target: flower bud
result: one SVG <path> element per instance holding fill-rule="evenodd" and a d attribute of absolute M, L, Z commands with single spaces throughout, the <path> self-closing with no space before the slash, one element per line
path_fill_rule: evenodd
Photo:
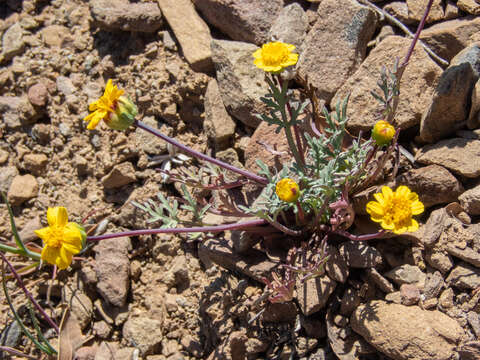
<path fill-rule="evenodd" d="M 135 117 L 138 112 L 136 105 L 131 101 L 129 97 L 121 96 L 117 101 L 114 112 L 108 114 L 107 118 L 105 119 L 105 123 L 111 128 L 115 130 L 125 130 L 133 124 Z"/>
<path fill-rule="evenodd" d="M 382 120 L 380 120 L 375 124 L 373 129 L 372 132 L 372 137 L 375 141 L 377 145 L 381 147 L 381 146 L 388 145 L 391 141 L 392 139 L 395 135 L 396 131 L 394 127 L 386 121 Z"/>
<path fill-rule="evenodd" d="M 276 185 L 276 193 L 279 198 L 283 201 L 288 202 L 296 202 L 300 195 L 300 190 L 298 184 L 293 180 L 289 178 L 282 178 Z"/>

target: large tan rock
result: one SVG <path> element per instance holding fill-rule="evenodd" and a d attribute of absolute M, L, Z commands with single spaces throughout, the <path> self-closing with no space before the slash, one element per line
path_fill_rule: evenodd
<path fill-rule="evenodd" d="M 303 77 L 307 76 L 312 85 L 317 89 L 317 95 L 328 102 L 347 79 L 360 65 L 365 58 L 367 44 L 375 31 L 377 20 L 375 13 L 370 9 L 357 3 L 353 0 L 323 0 L 319 6 L 317 13 L 317 20 L 305 39 L 302 52 L 298 62 L 298 72 Z"/>
<path fill-rule="evenodd" d="M 353 329 L 378 350 L 394 360 L 411 360 L 415 359 L 430 360 L 446 360 L 454 357 L 456 347 L 465 335 L 464 331 L 456 321 L 439 311 L 428 311 L 416 306 L 407 306 L 375 300 L 357 308 L 351 317 L 351 325 Z"/>
<path fill-rule="evenodd" d="M 409 18 L 415 22 L 419 22 L 422 18 L 429 0 L 406 0 L 408 8 Z M 434 0 L 431 7 L 429 14 L 426 20 L 427 23 L 437 22 L 435 21 L 443 20 L 444 14 L 442 0 Z"/>
<path fill-rule="evenodd" d="M 35 197 L 38 195 L 39 187 L 38 183 L 34 176 L 28 174 L 23 176 L 19 175 L 15 176 L 13 179 L 7 194 L 7 198 L 9 202 L 13 205 L 20 205 L 26 201 Z"/>
<path fill-rule="evenodd" d="M 193 0 L 196 6 L 208 22 L 216 27 L 229 36 L 233 40 L 248 42 L 260 45 L 268 41 L 268 33 L 273 22 L 279 14 L 283 6 L 283 0 L 277 0 L 263 1 L 261 0 Z"/>
<path fill-rule="evenodd" d="M 174 33 L 182 49 L 183 54 L 193 70 L 207 72 L 212 70 L 212 65 L 210 43 L 212 39 L 210 33 L 209 27 L 196 12 L 191 0 L 158 0 L 160 8 L 164 16 Z"/>
<path fill-rule="evenodd" d="M 475 15 L 480 15 L 480 4 L 478 1 L 474 0 L 458 0 L 457 5 L 460 9 L 470 14 Z"/>
<path fill-rule="evenodd" d="M 421 32 L 420 39 L 423 41 L 439 56 L 449 61 L 460 51 L 474 42 L 480 41 L 480 17 L 476 17 L 470 16 L 448 21 L 445 21 L 434 25 Z"/>
<path fill-rule="evenodd" d="M 461 138 L 451 138 L 453 139 L 442 140 L 435 144 L 423 147 L 416 155 L 416 161 L 425 164 L 435 164 L 440 165 L 449 169 L 456 173 L 469 178 L 474 178 L 480 175 L 480 141 Z"/>
<path fill-rule="evenodd" d="M 347 112 L 349 119 L 347 126 L 350 130 L 357 132 L 361 130 L 369 131 L 378 119 L 380 106 L 370 93 L 371 89 L 381 93 L 377 85 L 381 70 L 384 65 L 391 69 L 396 57 L 403 59 L 410 44 L 410 40 L 399 36 L 389 36 L 382 41 L 369 55 L 358 69 L 337 92 L 331 102 L 333 106 L 347 95 L 351 93 Z M 423 49 L 417 45 L 401 80 L 401 94 L 394 125 L 402 130 L 419 124 L 422 114 L 431 98 L 435 86 L 442 70 L 437 64 L 433 62 Z"/>

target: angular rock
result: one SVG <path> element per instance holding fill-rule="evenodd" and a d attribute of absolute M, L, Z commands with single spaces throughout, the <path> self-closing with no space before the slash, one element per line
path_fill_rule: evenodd
<path fill-rule="evenodd" d="M 3 193 L 7 193 L 12 183 L 14 178 L 19 174 L 18 169 L 14 166 L 4 166 L 0 168 L 0 189 Z"/>
<path fill-rule="evenodd" d="M 48 163 L 48 159 L 46 155 L 44 154 L 26 154 L 23 159 L 24 161 L 24 165 L 25 169 L 35 175 L 40 176 L 44 175 L 44 171 Z"/>
<path fill-rule="evenodd" d="M 480 358 L 480 341 L 472 341 L 464 343 L 463 343 L 458 350 L 459 355 L 460 353 L 460 358 L 463 360 L 479 360 Z"/>
<path fill-rule="evenodd" d="M 205 96 L 204 106 L 205 108 L 205 118 L 203 124 L 204 129 L 209 139 L 214 145 L 216 150 L 223 150 L 227 148 L 232 140 L 235 132 L 235 123 L 227 112 L 223 103 L 217 82 L 215 79 L 211 79 L 208 84 Z"/>
<path fill-rule="evenodd" d="M 270 125 L 265 122 L 261 122 L 250 139 L 245 150 L 245 167 L 249 170 L 255 172 L 255 173 L 260 170 L 256 162 L 257 160 L 261 160 L 271 169 L 281 169 L 282 164 L 286 163 L 291 160 L 288 144 L 283 128 L 279 134 L 275 133 L 276 126 Z M 268 150 L 273 148 L 274 152 Z"/>
<path fill-rule="evenodd" d="M 395 187 L 402 185 L 406 185 L 414 192 L 416 192 L 426 208 L 443 203 L 448 203 L 456 201 L 458 197 L 464 190 L 462 185 L 449 171 L 442 167 L 437 165 L 431 165 L 422 168 L 409 170 L 396 178 L 395 181 Z"/>
<path fill-rule="evenodd" d="M 159 138 L 154 135 L 147 132 L 139 128 L 135 129 L 135 141 L 138 147 L 148 154 L 155 155 L 159 155 L 163 154 L 167 152 L 167 143 L 163 141 L 159 141 Z M 143 118 L 142 121 L 149 126 L 155 129 L 159 130 L 166 135 L 170 135 L 167 126 L 162 125 L 153 117 L 148 116 Z"/>
<path fill-rule="evenodd" d="M 97 289 L 101 296 L 109 303 L 117 307 L 125 305 L 129 287 L 129 270 L 130 270 L 128 254 L 128 250 L 131 246 L 129 238 L 121 238 L 117 239 L 100 241 L 94 248 L 95 252 L 95 269 L 98 280 L 97 285 Z"/>
<path fill-rule="evenodd" d="M 436 87 L 429 107 L 423 115 L 421 120 L 420 129 L 420 137 L 424 142 L 433 143 L 447 136 L 466 125 L 473 86 L 478 78 L 475 77 L 472 66 L 468 63 L 461 63 L 461 64 L 447 68 L 440 78 Z"/>
<path fill-rule="evenodd" d="M 429 265 L 435 269 L 439 270 L 442 274 L 446 273 L 453 267 L 454 263 L 451 257 L 445 251 L 434 248 L 432 249 L 426 249 L 425 255 L 425 259 Z"/>
<path fill-rule="evenodd" d="M 417 286 L 416 286 L 412 284 L 402 284 L 400 287 L 400 292 L 402 300 L 401 300 L 403 305 L 409 306 L 414 305 L 418 303 L 420 299 L 420 292 Z"/>
<path fill-rule="evenodd" d="M 55 24 L 47 26 L 41 30 L 41 35 L 44 43 L 49 47 L 62 47 L 64 41 L 69 40 L 68 35 L 70 31 L 67 27 L 60 25 Z"/>
<path fill-rule="evenodd" d="M 409 46 L 411 40 L 397 36 L 388 36 L 377 47 L 373 49 L 357 71 L 347 81 L 335 95 L 331 102 L 333 106 L 340 100 L 345 98 L 346 94 L 351 93 L 347 112 L 349 119 L 347 126 L 354 131 L 364 130 L 369 131 L 378 119 L 376 115 L 378 111 L 378 103 L 370 94 L 370 90 L 380 91 L 377 85 L 381 70 L 384 65 L 391 69 L 396 57 L 403 58 Z M 400 87 L 410 89 L 406 92 L 402 92 L 397 110 L 395 126 L 404 129 L 420 124 L 421 116 L 425 109 L 425 105 L 430 100 L 433 93 L 433 89 L 442 71 L 440 67 L 432 61 L 422 47 L 416 47 L 401 80 Z"/>
<path fill-rule="evenodd" d="M 455 244 L 450 244 L 449 242 L 446 249 L 447 251 L 450 255 L 460 259 L 478 268 L 480 268 L 480 253 L 470 247 L 467 247 L 463 249 L 456 247 Z"/>
<path fill-rule="evenodd" d="M 409 25 L 407 24 L 412 24 L 416 21 L 409 17 L 409 9 L 406 2 L 396 1 L 394 1 L 387 4 L 383 7 L 383 10 L 392 15 L 404 24 Z"/>
<path fill-rule="evenodd" d="M 439 311 L 427 311 L 415 306 L 407 306 L 375 300 L 357 308 L 351 317 L 351 327 L 378 350 L 389 357 L 399 360 L 415 359 L 432 360 L 448 360 L 454 356 L 456 347 L 465 335 L 464 331 L 456 321 Z"/>
<path fill-rule="evenodd" d="M 233 247 L 231 242 L 219 240 L 208 240 L 200 244 L 199 251 L 199 256 L 208 258 L 219 265 L 232 271 L 238 271 L 255 280 L 262 283 L 264 278 L 270 278 L 270 275 L 279 265 L 269 260 L 267 256 L 262 252 L 253 248 L 248 252 L 240 255 L 233 252 Z"/>
<path fill-rule="evenodd" d="M 347 316 L 350 316 L 353 311 L 359 306 L 361 302 L 361 298 L 359 292 L 350 287 L 348 287 L 345 291 L 344 293 L 341 301 L 340 314 Z"/>
<path fill-rule="evenodd" d="M 25 48 L 25 42 L 23 38 L 23 29 L 18 21 L 11 26 L 3 33 L 2 40 L 2 51 L 0 54 L 0 63 L 3 61 L 7 61 L 11 60 L 14 56 L 22 54 Z"/>
<path fill-rule="evenodd" d="M 425 300 L 436 298 L 439 296 L 442 289 L 445 285 L 445 283 L 443 279 L 443 277 L 440 272 L 437 271 L 432 274 L 427 274 L 426 280 L 425 281 L 425 285 L 423 290 L 423 294 L 425 298 Z"/>
<path fill-rule="evenodd" d="M 422 18 L 425 11 L 426 5 L 427 7 L 428 0 L 406 0 L 408 8 L 409 17 L 413 22 L 419 23 Z M 443 7 L 442 0 L 434 0 L 432 4 L 431 9 L 426 20 L 427 23 L 430 23 L 438 21 L 443 20 L 444 16 L 444 12 Z"/>
<path fill-rule="evenodd" d="M 345 242 L 340 246 L 339 251 L 341 255 L 346 260 L 348 267 L 359 268 L 367 268 L 374 267 L 382 263 L 382 257 L 379 251 L 373 247 L 364 243 L 358 241 L 354 241 L 350 240 Z"/>
<path fill-rule="evenodd" d="M 420 39 L 426 43 L 436 54 L 448 61 L 449 61 L 457 54 L 472 43 L 480 40 L 479 34 L 480 28 L 480 17 L 469 16 L 436 24 L 421 32 Z"/>
<path fill-rule="evenodd" d="M 417 266 L 409 265 L 410 264 L 405 264 L 393 269 L 385 274 L 386 277 L 392 279 L 395 283 L 399 285 L 404 284 L 417 284 L 421 287 L 423 287 L 425 282 L 426 276 Z"/>
<path fill-rule="evenodd" d="M 212 70 L 212 56 L 210 46 L 212 40 L 208 26 L 198 14 L 190 0 L 158 0 L 160 8 L 164 16 L 171 28 L 182 49 L 183 55 L 194 71 L 207 72 Z"/>
<path fill-rule="evenodd" d="M 93 19 L 95 26 L 107 31 L 114 31 L 119 30 L 151 33 L 155 32 L 162 27 L 163 23 L 162 14 L 157 4 L 153 2 L 147 2 L 133 3 L 128 1 L 114 0 L 93 0 L 89 2 L 91 15 Z"/>
<path fill-rule="evenodd" d="M 265 76 L 264 72 L 253 64 L 252 54 L 257 48 L 256 46 L 246 43 L 222 40 L 213 40 L 211 45 L 212 49 L 212 57 L 216 70 L 216 75 L 220 92 L 225 106 L 227 110 L 232 116 L 241 121 L 246 125 L 255 128 L 262 122 L 255 115 L 262 112 L 266 107 L 260 100 L 268 91 L 268 84 L 264 81 Z"/>
<path fill-rule="evenodd" d="M 76 88 L 73 84 L 70 78 L 63 76 L 58 76 L 56 79 L 56 86 L 59 92 L 65 96 L 71 95 L 78 91 L 77 90 Z"/>
<path fill-rule="evenodd" d="M 442 140 L 435 144 L 424 146 L 416 155 L 416 161 L 423 164 L 435 164 L 443 166 L 452 171 L 468 178 L 474 178 L 480 175 L 480 168 L 478 165 L 480 162 L 480 141 L 460 138 L 452 138 L 450 139 Z"/>
<path fill-rule="evenodd" d="M 462 290 L 472 290 L 480 287 L 480 270 L 469 265 L 465 263 L 461 263 L 455 267 L 450 273 L 446 280 L 450 285 Z"/>
<path fill-rule="evenodd" d="M 296 297 L 301 310 L 304 315 L 307 316 L 314 314 L 324 308 L 327 302 L 329 297 L 336 287 L 336 282 L 327 276 L 323 276 L 306 280 L 305 282 L 297 281 L 296 290 Z"/>
<path fill-rule="evenodd" d="M 467 127 L 470 129 L 477 129 L 480 125 L 480 80 L 478 80 L 475 85 L 472 91 L 471 106 L 470 113 L 467 122 Z"/>
<path fill-rule="evenodd" d="M 7 194 L 7 198 L 11 205 L 16 206 L 20 205 L 26 201 L 30 199 L 34 198 L 38 195 L 39 187 L 38 183 L 34 176 L 28 174 L 23 176 L 19 175 L 14 177 L 10 186 Z"/>
<path fill-rule="evenodd" d="M 120 187 L 136 181 L 135 170 L 133 166 L 130 162 L 125 162 L 115 166 L 103 179 L 102 177 L 102 183 L 105 189 L 111 189 Z"/>
<path fill-rule="evenodd" d="M 160 345 L 163 337 L 162 332 L 162 324 L 159 320 L 151 318 L 147 316 L 142 316 L 138 317 L 130 317 L 124 324 L 122 332 L 123 338 L 133 344 L 139 349 L 142 356 L 144 356 L 153 353 L 156 348 Z"/>
<path fill-rule="evenodd" d="M 46 86 L 42 83 L 36 83 L 29 88 L 27 93 L 28 99 L 32 105 L 43 107 L 46 105 L 48 98 L 48 91 Z"/>
<path fill-rule="evenodd" d="M 461 51 L 452 59 L 450 63 L 450 67 L 462 64 L 467 63 L 471 65 L 476 81 L 480 76 L 480 42 L 472 44 Z"/>
<path fill-rule="evenodd" d="M 308 18 L 302 7 L 297 3 L 292 3 L 282 9 L 278 16 L 273 23 L 270 29 L 268 39 L 295 45 L 298 52 L 306 35 L 308 24 Z"/>
<path fill-rule="evenodd" d="M 232 40 L 242 41 L 262 45 L 268 41 L 268 33 L 274 21 L 278 16 L 283 7 L 283 0 L 274 0 L 266 2 L 255 0 L 194 0 L 195 5 L 200 11 L 208 22 L 216 27 L 229 36 Z"/>
<path fill-rule="evenodd" d="M 457 5 L 460 9 L 470 14 L 475 15 L 480 15 L 480 3 L 475 0 L 458 0 Z"/>
<path fill-rule="evenodd" d="M 479 185 L 465 192 L 458 197 L 461 205 L 466 212 L 470 215 L 480 215 L 480 185 Z"/>
<path fill-rule="evenodd" d="M 384 277 L 374 268 L 370 268 L 366 270 L 366 271 L 368 279 L 369 279 L 382 291 L 388 294 L 394 292 L 394 288 L 392 284 Z"/>
<path fill-rule="evenodd" d="M 327 245 L 327 253 L 329 257 L 327 262 L 325 265 L 325 269 L 327 273 L 330 278 L 342 283 L 345 283 L 348 277 L 349 273 L 349 269 L 345 260 L 340 254 L 336 247 L 331 245 Z"/>
<path fill-rule="evenodd" d="M 62 298 L 64 302 L 68 305 L 70 310 L 75 316 L 81 329 L 83 330 L 92 322 L 93 314 L 93 304 L 89 297 L 81 290 L 77 288 L 73 288 L 70 286 L 62 287 Z"/>
<path fill-rule="evenodd" d="M 316 23 L 307 35 L 302 46 L 302 53 L 297 64 L 298 72 L 304 79 L 307 74 L 310 83 L 316 88 L 317 96 L 323 99 L 328 103 L 337 91 L 344 83 L 359 67 L 365 57 L 367 45 L 374 33 L 377 21 L 375 12 L 367 7 L 360 5 L 355 0 L 323 0 L 318 7 Z"/>
<path fill-rule="evenodd" d="M 26 97 L 0 96 L 0 112 L 3 116 L 3 123 L 9 128 L 14 130 L 18 128 L 23 125 L 28 125 L 33 123 L 38 118 L 38 114 L 33 107 Z"/>

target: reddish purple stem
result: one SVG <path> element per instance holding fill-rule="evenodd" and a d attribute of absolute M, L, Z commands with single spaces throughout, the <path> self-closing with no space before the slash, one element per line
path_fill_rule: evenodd
<path fill-rule="evenodd" d="M 177 147 L 187 154 L 202 160 L 207 161 L 223 168 L 239 174 L 249 179 L 264 185 L 268 184 L 268 180 L 262 177 L 245 170 L 240 169 L 227 163 L 221 161 L 199 152 L 192 149 L 182 144 L 174 139 L 167 136 L 158 131 L 158 130 L 151 127 L 140 121 L 136 120 L 134 125 L 152 134 Z"/>
<path fill-rule="evenodd" d="M 126 237 L 155 234 L 164 233 L 183 233 L 206 232 L 219 232 L 238 229 L 247 228 L 255 226 L 267 224 L 265 220 L 261 219 L 257 219 L 249 221 L 215 226 L 194 227 L 186 228 L 170 228 L 146 229 L 122 232 L 117 233 L 100 235 L 96 236 L 88 236 L 86 241 L 97 241 L 109 239 L 122 237 Z"/>
<path fill-rule="evenodd" d="M 15 269 L 2 252 L 0 252 L 0 255 L 10 269 L 10 270 L 16 279 L 19 285 L 22 289 L 25 294 L 30 300 L 37 310 L 41 313 L 44 318 L 52 328 L 54 328 L 57 334 L 59 334 L 59 328 L 54 322 L 46 313 L 43 308 L 39 305 L 32 295 L 27 289 L 24 284 L 21 278 L 18 274 Z"/>

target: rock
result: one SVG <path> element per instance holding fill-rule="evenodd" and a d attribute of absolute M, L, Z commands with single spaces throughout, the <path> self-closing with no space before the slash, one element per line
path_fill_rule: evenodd
<path fill-rule="evenodd" d="M 472 290 L 480 287 L 480 270 L 469 265 L 465 263 L 460 263 L 452 270 L 446 280 L 446 282 L 455 287 L 462 290 Z"/>
<path fill-rule="evenodd" d="M 136 3 L 132 3 L 128 1 L 93 0 L 89 2 L 91 15 L 95 26 L 107 31 L 113 31 L 118 30 L 151 33 L 155 32 L 163 26 L 162 14 L 157 4 L 153 2 Z"/>
<path fill-rule="evenodd" d="M 232 271 L 238 271 L 259 282 L 263 283 L 263 278 L 269 278 L 271 273 L 277 268 L 277 263 L 270 261 L 264 253 L 255 249 L 251 249 L 250 251 L 240 255 L 233 252 L 233 243 L 223 240 L 215 240 L 211 239 L 200 243 L 199 250 L 199 258 L 203 257 L 207 258 L 221 266 Z"/>
<path fill-rule="evenodd" d="M 62 298 L 64 302 L 68 305 L 70 310 L 75 316 L 78 321 L 78 324 L 82 330 L 85 330 L 88 325 L 92 322 L 93 312 L 93 304 L 89 297 L 80 289 L 69 286 L 63 286 L 62 289 Z"/>
<path fill-rule="evenodd" d="M 122 332 L 123 338 L 135 345 L 140 351 L 142 356 L 144 356 L 153 353 L 156 348 L 160 345 L 163 337 L 162 332 L 162 324 L 159 320 L 151 318 L 147 316 L 142 316 L 138 317 L 130 317 L 124 324 Z"/>
<path fill-rule="evenodd" d="M 447 0 L 447 1 L 444 12 L 444 20 L 450 20 L 458 18 L 461 15 L 459 10 L 456 4 L 451 0 Z"/>
<path fill-rule="evenodd" d="M 194 71 L 200 71 L 207 72 L 212 70 L 212 55 L 210 45 L 212 40 L 208 26 L 196 12 L 194 6 L 190 0 L 157 0 L 163 14 L 180 45 L 182 49 L 183 55 Z"/>
<path fill-rule="evenodd" d="M 404 24 L 409 25 L 407 24 L 412 24 L 416 21 L 409 17 L 409 9 L 406 2 L 394 1 L 393 2 L 386 4 L 382 9 L 396 18 Z"/>
<path fill-rule="evenodd" d="M 95 356 L 95 360 L 116 360 L 116 353 L 118 352 L 119 348 L 119 344 L 115 342 L 109 342 L 103 341 L 98 348 Z"/>
<path fill-rule="evenodd" d="M 437 165 L 431 165 L 422 168 L 409 170 L 396 178 L 394 186 L 406 185 L 414 192 L 416 192 L 426 208 L 443 203 L 448 203 L 456 201 L 458 197 L 464 190 L 462 185 L 449 171 L 442 167 Z"/>
<path fill-rule="evenodd" d="M 70 78 L 63 76 L 58 76 L 56 79 L 56 85 L 59 92 L 65 96 L 71 95 L 78 91 L 77 90 L 70 79 Z"/>
<path fill-rule="evenodd" d="M 463 209 L 470 215 L 480 215 L 480 185 L 479 185 L 461 194 L 458 198 Z"/>
<path fill-rule="evenodd" d="M 125 162 L 115 166 L 106 176 L 102 178 L 102 183 L 105 189 L 111 189 L 120 187 L 136 181 L 135 170 L 133 166 L 130 162 Z"/>
<path fill-rule="evenodd" d="M 216 79 L 210 79 L 205 95 L 204 108 L 205 106 L 205 118 L 203 124 L 204 129 L 208 138 L 214 144 L 216 151 L 226 149 L 232 141 L 235 133 L 235 123 L 227 112 L 223 103 Z"/>
<path fill-rule="evenodd" d="M 48 163 L 48 159 L 46 155 L 44 154 L 26 154 L 23 159 L 24 161 L 24 165 L 25 169 L 35 175 L 40 176 L 44 175 L 44 172 L 46 167 Z"/>
<path fill-rule="evenodd" d="M 12 348 L 16 348 L 20 343 L 20 342 L 22 335 L 22 330 L 20 326 L 17 321 L 13 321 L 7 326 L 5 326 L 0 334 L 0 345 L 5 346 Z"/>
<path fill-rule="evenodd" d="M 458 53 L 473 42 L 480 40 L 479 31 L 480 33 L 480 17 L 476 17 L 470 16 L 448 21 L 445 21 L 434 25 L 423 31 L 420 36 L 420 40 L 424 41 L 437 55 L 449 61 Z"/>
<path fill-rule="evenodd" d="M 439 298 L 439 305 L 441 309 L 448 309 L 453 307 L 454 305 L 454 292 L 452 288 L 446 288 L 441 294 Z"/>
<path fill-rule="evenodd" d="M 451 60 L 449 67 L 456 66 L 466 63 L 471 65 L 474 74 L 475 82 L 480 76 L 480 42 L 472 44 L 461 51 Z"/>
<path fill-rule="evenodd" d="M 189 281 L 189 276 L 186 256 L 183 255 L 181 256 L 177 256 L 174 260 L 169 271 L 173 275 L 174 279 L 176 285 L 182 288 L 188 287 Z"/>
<path fill-rule="evenodd" d="M 14 166 L 5 166 L 0 168 L 0 191 L 4 193 L 7 193 L 12 183 L 14 178 L 16 178 L 19 173 L 18 172 L 17 168 Z"/>
<path fill-rule="evenodd" d="M 377 117 L 379 105 L 370 94 L 370 90 L 381 91 L 376 84 L 380 78 L 380 72 L 383 65 L 391 69 L 395 58 L 403 58 L 410 44 L 410 40 L 397 36 L 389 36 L 373 49 L 357 71 L 347 81 L 335 95 L 331 102 L 333 106 L 340 100 L 345 98 L 346 94 L 351 93 L 347 112 L 349 119 L 348 128 L 356 132 L 360 130 L 370 131 L 372 127 L 378 119 Z M 422 47 L 416 47 L 401 80 L 400 88 L 409 88 L 409 92 L 402 92 L 395 118 L 395 126 L 404 129 L 414 126 L 420 123 L 421 116 L 425 109 L 425 104 L 429 102 L 433 93 L 433 89 L 442 71 L 440 67 L 432 61 Z"/>
<path fill-rule="evenodd" d="M 472 91 L 471 106 L 470 112 L 469 115 L 467 122 L 467 127 L 470 129 L 477 129 L 480 125 L 480 80 L 478 80 L 475 85 Z"/>
<path fill-rule="evenodd" d="M 370 268 L 366 270 L 366 271 L 368 278 L 369 279 L 382 291 L 388 294 L 389 293 L 394 292 L 394 288 L 392 284 L 384 277 L 374 268 Z"/>
<path fill-rule="evenodd" d="M 16 206 L 20 205 L 26 201 L 30 199 L 34 198 L 38 195 L 39 187 L 38 183 L 34 176 L 29 174 L 25 175 L 18 175 L 14 177 L 8 191 L 7 196 L 8 200 L 12 206 Z"/>
<path fill-rule="evenodd" d="M 364 242 L 354 241 L 350 240 L 345 242 L 340 246 L 339 250 L 340 254 L 346 260 L 348 267 L 359 268 L 367 268 L 374 267 L 382 263 L 382 257 L 379 251 L 373 247 L 368 245 Z"/>
<path fill-rule="evenodd" d="M 321 277 L 311 278 L 302 283 L 299 279 L 296 285 L 296 297 L 301 310 L 304 315 L 307 316 L 314 314 L 324 308 L 327 302 L 329 297 L 333 292 L 336 286 L 336 282 L 327 276 L 323 276 Z"/>
<path fill-rule="evenodd" d="M 301 46 L 306 34 L 308 26 L 308 18 L 302 7 L 297 3 L 292 3 L 292 4 L 285 6 L 280 12 L 278 16 L 273 23 L 270 29 L 268 39 L 295 45 L 298 50 Z"/>
<path fill-rule="evenodd" d="M 463 249 L 457 247 L 453 244 L 449 243 L 446 249 L 449 254 L 466 262 L 478 268 L 480 268 L 480 253 L 470 247 L 467 247 Z"/>
<path fill-rule="evenodd" d="M 268 41 L 268 33 L 274 21 L 279 15 L 283 7 L 283 1 L 279 0 L 274 0 L 267 2 L 252 0 L 194 0 L 195 5 L 200 11 L 208 22 L 213 25 L 234 40 L 252 43 L 258 45 L 262 45 Z"/>
<path fill-rule="evenodd" d="M 445 285 L 445 283 L 443 279 L 443 277 L 440 272 L 436 271 L 432 274 L 427 274 L 423 291 L 423 294 L 426 300 L 438 297 L 442 289 Z"/>
<path fill-rule="evenodd" d="M 416 156 L 416 161 L 423 164 L 435 164 L 443 166 L 452 171 L 468 178 L 474 178 L 480 175 L 480 167 L 476 165 L 480 162 L 480 141 L 460 138 L 452 138 L 450 139 L 442 140 L 432 145 L 427 145 L 420 149 Z"/>
<path fill-rule="evenodd" d="M 220 92 L 225 106 L 228 112 L 234 117 L 242 122 L 246 125 L 255 128 L 262 122 L 255 115 L 264 111 L 265 106 L 260 100 L 268 91 L 268 84 L 264 81 L 265 76 L 264 72 L 253 64 L 252 54 L 258 48 L 254 45 L 240 42 L 221 40 L 213 40 L 211 45 L 212 49 L 212 57 L 216 70 L 216 75 Z"/>
<path fill-rule="evenodd" d="M 0 165 L 2 165 L 6 163 L 9 157 L 9 153 L 7 151 L 0 149 Z"/>
<path fill-rule="evenodd" d="M 43 227 L 39 216 L 35 216 L 27 221 L 23 226 L 19 232 L 19 235 L 23 242 L 26 243 L 36 240 L 39 237 L 33 232 Z"/>
<path fill-rule="evenodd" d="M 145 153 L 153 155 L 159 155 L 163 154 L 167 152 L 167 143 L 161 140 L 156 136 L 139 128 L 136 128 L 135 133 L 135 140 L 137 147 L 141 148 Z M 153 117 L 148 116 L 143 118 L 142 121 L 149 126 L 155 129 L 159 130 L 166 135 L 170 135 L 167 126 L 159 124 L 159 122 Z"/>
<path fill-rule="evenodd" d="M 96 344 L 92 346 L 85 346 L 81 347 L 75 351 L 75 358 L 78 360 L 95 360 L 96 355 L 98 348 Z"/>
<path fill-rule="evenodd" d="M 102 320 L 103 321 L 98 321 L 93 324 L 93 333 L 97 336 L 102 339 L 107 339 L 109 336 L 111 332 L 112 328 L 107 322 Z"/>
<path fill-rule="evenodd" d="M 9 61 L 14 57 L 23 53 L 25 48 L 25 42 L 23 36 L 23 30 L 20 23 L 16 22 L 11 26 L 3 33 L 2 40 L 2 51 L 0 54 L 0 62 L 5 61 Z"/>
<path fill-rule="evenodd" d="M 250 139 L 245 150 L 245 167 L 250 171 L 257 173 L 260 169 L 255 161 L 260 160 L 266 164 L 272 171 L 275 169 L 281 169 L 282 164 L 288 163 L 291 159 L 288 143 L 283 128 L 279 134 L 274 133 L 277 126 L 271 125 L 265 122 L 261 122 Z M 273 148 L 274 152 L 268 150 Z"/>
<path fill-rule="evenodd" d="M 32 105 L 40 107 L 44 107 L 46 105 L 48 98 L 48 91 L 46 87 L 43 83 L 36 83 L 29 88 L 27 93 L 28 99 Z"/>
<path fill-rule="evenodd" d="M 417 304 L 420 299 L 420 292 L 416 285 L 410 284 L 402 284 L 400 287 L 400 292 L 402 300 L 401 300 L 403 305 L 409 306 Z"/>
<path fill-rule="evenodd" d="M 473 311 L 469 311 L 467 315 L 467 320 L 470 325 L 472 328 L 474 333 L 477 337 L 477 339 L 480 335 L 480 315 Z"/>
<path fill-rule="evenodd" d="M 386 277 L 389 278 L 397 284 L 399 285 L 404 284 L 417 284 L 418 286 L 423 288 L 425 282 L 426 276 L 417 266 L 409 265 L 410 264 L 405 264 L 400 266 L 393 269 L 385 274 Z"/>
<path fill-rule="evenodd" d="M 458 0 L 457 5 L 460 9 L 470 14 L 475 15 L 480 15 L 480 3 L 479 3 L 475 0 Z"/>
<path fill-rule="evenodd" d="M 454 356 L 456 346 L 464 336 L 464 331 L 456 321 L 439 311 L 427 311 L 415 306 L 407 306 L 375 300 L 357 308 L 350 318 L 352 328 L 379 351 L 391 358 L 398 360 L 416 359 L 431 360 L 447 360 Z"/>
<path fill-rule="evenodd" d="M 422 243 L 426 246 L 432 246 L 439 238 L 443 231 L 445 227 L 444 223 L 445 223 L 447 216 L 446 210 L 443 208 L 432 211 L 425 225 L 424 235 L 422 239 Z"/>
<path fill-rule="evenodd" d="M 349 270 L 346 262 L 344 258 L 340 254 L 336 247 L 328 244 L 327 249 L 327 253 L 329 257 L 327 262 L 325 265 L 325 269 L 329 277 L 332 279 L 342 283 L 345 283 L 347 279 L 349 274 Z"/>
<path fill-rule="evenodd" d="M 418 24 L 421 20 L 425 11 L 427 4 L 429 0 L 406 0 L 408 8 L 409 18 Z M 444 12 L 443 7 L 442 0 L 434 0 L 432 4 L 431 8 L 426 20 L 426 23 L 430 23 L 438 21 L 443 20 L 444 16 Z"/>
<path fill-rule="evenodd" d="M 344 293 L 341 301 L 340 314 L 347 316 L 350 316 L 353 311 L 359 306 L 361 302 L 361 298 L 359 292 L 350 287 L 348 287 L 345 291 Z"/>
<path fill-rule="evenodd" d="M 109 303 L 117 307 L 125 305 L 129 287 L 129 265 L 128 250 L 131 246 L 129 238 L 117 238 L 119 239 L 105 240 L 101 241 L 94 247 L 95 253 L 95 270 L 98 280 L 97 285 L 97 289 L 101 296 Z"/>
<path fill-rule="evenodd" d="M 449 255 L 442 250 L 438 250 L 434 248 L 435 249 L 427 249 L 425 253 L 425 259 L 429 265 L 435 269 L 439 270 L 443 275 L 450 270 L 454 265 L 453 261 Z"/>
<path fill-rule="evenodd" d="M 267 303 L 261 319 L 263 321 L 268 323 L 291 322 L 295 321 L 295 319 L 298 313 L 298 309 L 294 302 L 290 302 L 280 303 Z"/>
<path fill-rule="evenodd" d="M 436 87 L 429 107 L 423 115 L 421 120 L 420 129 L 420 137 L 423 142 L 432 143 L 446 137 L 457 130 L 465 126 L 469 112 L 469 104 L 471 100 L 471 95 L 472 89 L 477 79 L 474 74 L 472 67 L 469 63 L 463 63 L 458 65 L 447 68 L 440 78 Z"/>
<path fill-rule="evenodd" d="M 360 5 L 355 0 L 324 0 L 320 3 L 317 13 L 317 21 L 306 37 L 302 48 L 302 52 L 297 65 L 298 72 L 304 79 L 307 74 L 310 83 L 316 88 L 317 96 L 329 103 L 335 93 L 358 68 L 365 58 L 367 45 L 375 31 L 377 20 L 375 12 L 367 7 Z"/>
<path fill-rule="evenodd" d="M 62 47 L 63 44 L 71 30 L 65 26 L 53 24 L 55 25 L 50 25 L 43 28 L 40 33 L 45 44 L 50 47 Z"/>
<path fill-rule="evenodd" d="M 26 97 L 0 96 L 0 112 L 3 116 L 3 123 L 9 128 L 13 130 L 17 129 L 23 125 L 29 125 L 35 122 L 38 117 L 37 113 Z"/>

